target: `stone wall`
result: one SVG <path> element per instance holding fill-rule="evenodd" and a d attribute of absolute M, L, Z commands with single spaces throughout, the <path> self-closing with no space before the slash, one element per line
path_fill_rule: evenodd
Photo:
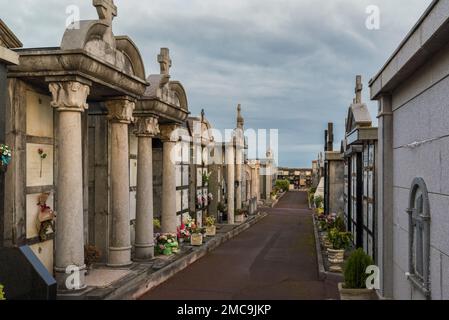
<path fill-rule="evenodd" d="M 344 213 L 344 161 L 329 161 L 329 170 L 328 174 L 329 178 L 329 213 Z"/>

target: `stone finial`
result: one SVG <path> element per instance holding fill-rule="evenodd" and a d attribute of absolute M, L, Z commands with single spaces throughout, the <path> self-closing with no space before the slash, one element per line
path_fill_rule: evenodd
<path fill-rule="evenodd" d="M 106 101 L 106 107 L 109 113 L 108 115 L 108 119 L 113 122 L 117 122 L 124 123 L 128 124 L 134 121 L 133 114 L 135 107 L 135 101 L 125 98 L 121 99 L 115 99 Z"/>
<path fill-rule="evenodd" d="M 49 90 L 52 95 L 52 99 L 51 106 L 58 109 L 58 111 L 77 111 L 82 112 L 86 109 L 88 109 L 88 104 L 86 103 L 87 97 L 90 92 L 90 88 L 88 85 L 75 81 L 65 81 L 61 82 L 53 82 L 49 83 Z"/>
<path fill-rule="evenodd" d="M 237 128 L 243 129 L 244 124 L 244 120 L 241 113 L 241 104 L 238 104 L 237 111 Z"/>
<path fill-rule="evenodd" d="M 362 89 L 363 91 L 362 77 L 361 75 L 357 75 L 356 78 L 356 83 L 355 92 L 356 96 L 355 101 L 356 104 L 361 104 L 362 102 Z"/>
<path fill-rule="evenodd" d="M 104 22 L 110 26 L 112 25 L 112 21 L 117 15 L 117 8 L 114 4 L 114 0 L 93 0 L 93 5 L 96 7 L 98 15 L 100 20 Z"/>
<path fill-rule="evenodd" d="M 158 120 L 156 117 L 141 117 L 137 119 L 136 128 L 137 129 L 133 132 L 139 137 L 152 137 L 152 138 L 156 136 L 160 133 L 160 130 Z"/>
<path fill-rule="evenodd" d="M 172 65 L 172 61 L 169 54 L 169 49 L 167 48 L 161 48 L 160 54 L 158 56 L 158 61 L 160 65 L 160 74 L 165 75 L 169 75 L 170 73 L 170 69 Z"/>

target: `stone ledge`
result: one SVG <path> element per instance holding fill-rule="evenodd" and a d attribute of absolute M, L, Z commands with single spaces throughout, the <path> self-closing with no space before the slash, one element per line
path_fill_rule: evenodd
<path fill-rule="evenodd" d="M 219 233 L 213 238 L 207 239 L 205 244 L 200 247 L 194 247 L 186 246 L 180 254 L 167 259 L 166 263 L 156 260 L 146 263 L 136 263 L 129 269 L 129 274 L 106 288 L 90 288 L 79 294 L 58 296 L 58 299 L 85 300 L 135 300 L 144 295 L 156 287 L 169 279 L 224 243 L 243 232 L 266 217 L 266 212 L 249 217 L 243 224 L 233 226 L 225 225 L 221 228 L 231 228 L 231 230 Z"/>
<path fill-rule="evenodd" d="M 317 227 L 315 216 L 312 212 L 312 214 L 315 242 L 316 252 L 318 266 L 319 280 L 323 281 L 327 279 L 334 280 L 341 282 L 343 281 L 343 276 L 342 274 L 326 271 L 324 264 L 324 260 L 321 248 L 319 234 Z"/>

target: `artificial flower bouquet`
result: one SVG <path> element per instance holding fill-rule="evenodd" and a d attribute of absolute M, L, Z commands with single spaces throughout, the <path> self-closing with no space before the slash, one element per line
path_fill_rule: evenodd
<path fill-rule="evenodd" d="M 166 234 L 160 234 L 156 235 L 156 246 L 155 250 L 157 255 L 162 255 L 169 256 L 173 254 L 175 254 L 179 252 L 179 245 L 177 239 L 177 235 L 168 233 L 164 233 Z"/>
<path fill-rule="evenodd" d="M 0 158 L 1 164 L 2 166 L 6 166 L 9 165 L 10 162 L 12 157 L 12 151 L 10 147 L 4 144 L 0 144 Z"/>

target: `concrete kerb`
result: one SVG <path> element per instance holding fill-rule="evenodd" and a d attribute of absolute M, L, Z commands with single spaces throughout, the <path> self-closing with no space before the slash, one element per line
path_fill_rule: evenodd
<path fill-rule="evenodd" d="M 103 299 L 110 300 L 135 300 L 144 295 L 190 265 L 205 256 L 207 253 L 212 251 L 224 243 L 235 237 L 263 219 L 268 215 L 265 212 L 257 215 L 223 235 L 213 238 L 201 247 L 195 248 L 183 257 L 155 272 L 151 273 L 147 272 L 140 274 L 132 279 L 129 279 L 120 286 L 105 296 Z"/>
<path fill-rule="evenodd" d="M 272 208 L 274 208 L 274 206 L 288 193 L 286 192 L 282 193 L 276 200 L 275 199 L 271 205 Z"/>

